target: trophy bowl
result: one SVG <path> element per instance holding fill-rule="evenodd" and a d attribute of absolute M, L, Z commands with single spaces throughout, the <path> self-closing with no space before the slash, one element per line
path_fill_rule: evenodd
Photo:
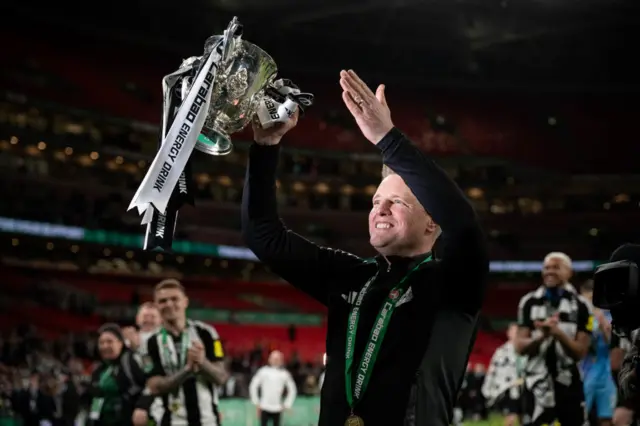
<path fill-rule="evenodd" d="M 268 85 L 272 83 L 277 73 L 277 65 L 270 55 L 257 46 L 236 36 L 229 39 L 227 49 L 219 64 L 214 83 L 209 111 L 202 130 L 195 147 L 199 151 L 211 155 L 219 156 L 229 154 L 232 150 L 232 144 L 230 135 L 243 129 L 252 119 Z M 216 35 L 206 40 L 205 47 L 205 55 L 209 53 L 223 41 L 224 36 Z"/>

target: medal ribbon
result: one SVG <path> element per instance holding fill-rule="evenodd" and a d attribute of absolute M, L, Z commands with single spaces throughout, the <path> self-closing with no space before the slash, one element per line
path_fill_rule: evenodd
<path fill-rule="evenodd" d="M 379 350 L 381 346 L 393 312 L 406 290 L 406 282 L 410 275 L 417 270 L 424 264 L 432 260 L 432 256 L 430 255 L 407 273 L 389 293 L 378 314 L 375 321 L 357 371 L 355 386 L 352 385 L 352 372 L 354 361 L 354 350 L 361 305 L 370 286 L 378 276 L 377 272 L 363 287 L 358 295 L 349 315 L 345 353 L 345 377 L 347 402 L 352 410 L 355 405 L 362 397 L 367 388 Z"/>
<path fill-rule="evenodd" d="M 177 360 L 174 364 L 173 360 L 172 353 L 169 347 L 169 338 L 167 330 L 163 327 L 161 330 L 162 342 L 164 357 L 168 368 L 165 367 L 166 373 L 169 375 L 177 373 L 186 363 L 187 352 L 190 345 L 190 338 L 188 330 L 184 330 L 181 334 L 180 351 L 176 355 Z M 175 393 L 175 394 L 179 393 L 179 388 Z"/>

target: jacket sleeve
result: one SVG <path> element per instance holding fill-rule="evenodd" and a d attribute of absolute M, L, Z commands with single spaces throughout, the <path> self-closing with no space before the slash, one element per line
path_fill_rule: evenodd
<path fill-rule="evenodd" d="M 347 286 L 353 286 L 354 282 L 353 277 L 357 270 L 365 265 L 364 261 L 357 256 L 341 251 L 319 246 L 286 228 L 277 213 L 276 188 L 276 172 L 280 146 L 263 146 L 252 144 L 250 151 L 242 203 L 242 231 L 245 242 L 258 258 L 269 266 L 272 271 L 299 289 L 326 305 L 329 293 L 337 289 L 343 290 Z"/>
<path fill-rule="evenodd" d="M 144 370 L 142 356 L 131 351 L 127 351 L 122 358 L 122 367 L 129 382 L 127 388 L 127 390 L 130 396 L 136 398 L 141 394 L 146 384 L 146 374 Z"/>
<path fill-rule="evenodd" d="M 640 402 L 640 394 L 638 390 L 638 379 L 640 338 L 636 337 L 632 346 L 624 358 L 623 363 L 618 376 L 620 389 L 621 399 L 626 402 L 629 401 Z"/>
<path fill-rule="evenodd" d="M 259 369 L 250 381 L 249 390 L 250 399 L 252 403 L 257 406 L 259 405 L 259 390 L 261 385 L 262 379 L 262 372 L 265 370 Z"/>
<path fill-rule="evenodd" d="M 451 300 L 461 300 L 473 310 L 479 309 L 483 297 L 486 279 L 489 269 L 489 262 L 486 241 L 477 216 L 472 206 L 456 183 L 431 159 L 422 152 L 403 134 L 399 130 L 394 128 L 376 145 L 382 152 L 384 164 L 401 177 L 425 209 L 442 229 L 441 241 L 442 247 L 439 253 L 446 275 L 445 294 L 451 296 Z"/>

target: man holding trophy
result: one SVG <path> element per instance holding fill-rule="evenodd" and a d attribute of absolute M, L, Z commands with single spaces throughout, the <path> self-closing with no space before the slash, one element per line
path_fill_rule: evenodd
<path fill-rule="evenodd" d="M 442 426 L 451 424 L 453 408 L 474 340 L 476 323 L 483 297 L 488 266 L 486 246 L 475 212 L 455 183 L 430 159 L 420 151 L 393 125 L 382 85 L 373 93 L 353 71 L 341 71 L 340 76 L 343 100 L 365 137 L 382 152 L 385 175 L 373 198 L 369 220 L 370 244 L 380 253 L 375 259 L 364 259 L 342 251 L 319 246 L 287 229 L 277 214 L 275 185 L 280 140 L 297 122 L 297 114 L 291 120 L 266 129 L 257 122 L 253 123 L 255 145 L 251 147 L 242 205 L 243 234 L 248 247 L 277 274 L 328 307 L 327 358 L 319 426 L 376 426 Z M 441 233 L 443 246 L 438 258 L 433 251 L 434 243 Z"/>
<path fill-rule="evenodd" d="M 179 207 L 191 202 L 189 159 L 194 149 L 214 156 L 230 153 L 230 135 L 252 122 L 255 144 L 251 146 L 242 206 L 243 235 L 250 249 L 277 274 L 328 307 L 327 357 L 319 426 L 379 426 L 442 426 L 451 424 L 452 412 L 473 343 L 489 265 L 485 240 L 475 212 L 453 180 L 394 127 L 382 85 L 374 94 L 352 70 L 339 73 L 343 99 L 365 138 L 382 151 L 383 178 L 373 199 L 369 220 L 370 242 L 380 255 L 370 259 L 319 246 L 288 230 L 278 217 L 275 187 L 280 140 L 296 125 L 301 112 L 314 101 L 312 94 L 302 93 L 290 80 L 275 80 L 276 67 L 272 59 L 258 47 L 242 40 L 240 23 L 234 18 L 223 35 L 208 39 L 203 56 L 187 59 L 178 71 L 164 78 L 163 138 L 158 153 L 129 207 L 138 209 L 147 228 L 145 249 L 170 249 Z M 439 237 L 443 249 L 436 255 L 432 248 Z"/>

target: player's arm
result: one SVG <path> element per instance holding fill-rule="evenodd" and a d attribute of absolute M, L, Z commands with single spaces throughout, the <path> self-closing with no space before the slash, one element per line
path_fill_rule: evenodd
<path fill-rule="evenodd" d="M 229 378 L 229 373 L 224 365 L 223 361 L 215 361 L 205 360 L 200 366 L 200 370 L 201 374 L 205 376 L 208 380 L 218 385 L 224 384 Z"/>
<path fill-rule="evenodd" d="M 147 389 L 154 395 L 164 395 L 176 389 L 190 377 L 194 374 L 190 369 L 185 367 L 178 372 L 169 376 L 153 376 L 148 379 L 146 385 Z"/>
<path fill-rule="evenodd" d="M 214 328 L 203 323 L 197 325 L 199 334 L 205 351 L 205 360 L 200 364 L 198 373 L 209 381 L 217 385 L 222 385 L 228 380 L 230 376 L 224 364 L 224 351 L 218 333 Z"/>
<path fill-rule="evenodd" d="M 242 204 L 242 232 L 245 243 L 261 261 L 267 264 L 272 271 L 293 285 L 325 305 L 328 303 L 329 283 L 334 283 L 338 280 L 348 284 L 353 284 L 353 269 L 363 265 L 363 260 L 352 254 L 319 246 L 286 228 L 278 213 L 276 195 L 276 174 L 280 149 L 279 144 L 271 146 L 260 145 L 256 143 L 250 147 Z"/>
<path fill-rule="evenodd" d="M 603 336 L 606 343 L 611 345 L 612 339 L 612 326 L 610 321 L 605 314 L 601 309 L 594 309 L 593 312 L 594 316 L 598 321 L 598 326 Z"/>
<path fill-rule="evenodd" d="M 578 307 L 577 330 L 575 337 L 569 336 L 557 327 L 553 327 L 553 335 L 563 348 L 567 354 L 573 359 L 578 361 L 584 358 L 588 353 L 591 343 L 594 321 L 593 315 L 589 305 L 578 298 Z"/>
<path fill-rule="evenodd" d="M 148 355 L 150 359 L 151 365 L 147 374 L 146 389 L 145 394 L 158 395 L 162 395 L 170 392 L 178 388 L 186 380 L 194 374 L 190 366 L 185 366 L 179 371 L 171 375 L 166 376 L 161 360 L 159 348 L 157 341 L 153 336 L 149 339 L 148 346 Z"/>
<path fill-rule="evenodd" d="M 532 332 L 534 328 L 534 324 L 531 315 L 531 299 L 527 295 L 520 300 L 518 308 L 518 328 L 514 344 L 516 352 L 522 355 L 530 356 L 534 356 L 538 354 L 542 343 L 544 340 L 544 336 L 542 335 L 535 338 L 532 337 Z"/>

